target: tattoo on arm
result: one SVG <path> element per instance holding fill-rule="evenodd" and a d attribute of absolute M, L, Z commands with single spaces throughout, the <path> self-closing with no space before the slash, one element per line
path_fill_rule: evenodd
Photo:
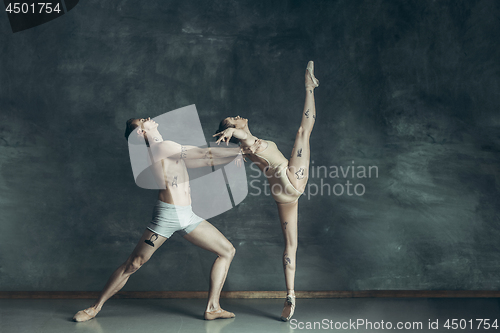
<path fill-rule="evenodd" d="M 211 150 L 210 146 L 207 150 L 207 151 L 204 157 L 206 159 L 213 159 L 211 151 Z"/>
<path fill-rule="evenodd" d="M 297 153 L 297 157 L 302 157 L 302 148 L 300 148 Z"/>
<path fill-rule="evenodd" d="M 309 90 L 310 93 L 312 93 L 312 90 Z"/>
<path fill-rule="evenodd" d="M 150 240 L 145 240 L 145 243 L 153 247 L 155 246 L 154 243 L 158 238 L 158 234 L 154 234 L 148 239 Z"/>
<path fill-rule="evenodd" d="M 306 119 L 307 118 L 309 118 L 309 110 L 308 108 L 305 112 Z"/>
<path fill-rule="evenodd" d="M 288 223 L 288 222 L 283 222 L 284 227 L 285 231 Z"/>
<path fill-rule="evenodd" d="M 305 176 L 304 172 L 305 170 L 304 168 L 300 168 L 297 172 L 295 172 L 297 179 L 298 180 L 300 180 L 304 178 Z"/>
<path fill-rule="evenodd" d="M 291 260 L 287 255 L 287 253 L 285 253 L 284 256 L 284 266 L 291 264 Z"/>
<path fill-rule="evenodd" d="M 172 186 L 178 187 L 177 178 L 179 176 L 175 176 L 172 182 Z"/>
<path fill-rule="evenodd" d="M 181 150 L 180 157 L 182 159 L 186 158 L 187 154 L 186 150 L 187 152 L 187 150 L 185 146 L 181 146 Z"/>

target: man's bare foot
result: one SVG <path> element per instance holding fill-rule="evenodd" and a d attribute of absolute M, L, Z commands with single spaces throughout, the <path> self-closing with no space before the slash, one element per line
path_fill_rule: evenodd
<path fill-rule="evenodd" d="M 224 310 L 221 308 L 217 309 L 219 310 L 211 311 L 212 312 L 205 311 L 205 312 L 204 316 L 205 320 L 224 319 L 234 318 L 235 316 L 235 314 Z"/>
<path fill-rule="evenodd" d="M 98 313 L 100 311 L 93 307 L 89 307 L 89 308 L 77 312 L 73 318 L 74 321 L 79 322 L 84 322 L 93 319 Z"/>
<path fill-rule="evenodd" d="M 305 78 L 305 85 L 306 89 L 313 89 L 319 86 L 319 82 L 314 75 L 314 65 L 313 61 L 309 61 L 306 69 Z"/>

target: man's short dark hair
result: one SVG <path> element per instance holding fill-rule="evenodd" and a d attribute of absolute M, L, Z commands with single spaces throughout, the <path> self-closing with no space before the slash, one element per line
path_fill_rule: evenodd
<path fill-rule="evenodd" d="M 141 143 L 139 139 L 138 140 L 137 135 L 131 133 L 136 129 L 139 127 L 136 123 L 133 123 L 136 118 L 132 118 L 128 120 L 127 120 L 126 124 L 125 135 L 125 139 L 132 144 L 139 144 Z M 132 134 L 132 136 L 129 141 L 129 136 Z"/>

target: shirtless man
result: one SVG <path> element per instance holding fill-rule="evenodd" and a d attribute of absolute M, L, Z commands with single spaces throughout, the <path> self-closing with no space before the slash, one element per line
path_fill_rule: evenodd
<path fill-rule="evenodd" d="M 183 237 L 195 245 L 218 255 L 212 267 L 210 279 L 209 297 L 204 316 L 206 320 L 221 318 L 234 318 L 234 314 L 221 308 L 219 302 L 220 294 L 231 262 L 235 254 L 235 249 L 222 233 L 211 224 L 193 213 L 191 206 L 191 200 L 187 168 L 193 168 L 228 163 L 234 160 L 239 152 L 239 148 L 200 148 L 192 146 L 182 146 L 172 141 L 164 141 L 157 128 L 158 124 L 149 118 L 143 119 L 129 119 L 125 133 L 126 139 L 130 135 L 136 135 L 142 140 L 141 135 L 148 146 L 151 159 L 155 162 L 153 166 L 155 175 L 158 181 L 162 183 L 154 213 L 153 219 L 146 229 L 134 250 L 127 260 L 112 274 L 96 302 L 90 307 L 77 313 L 73 319 L 78 322 L 86 321 L 95 317 L 101 309 L 104 303 L 125 285 L 129 277 L 148 261 L 153 254 L 174 232 L 179 231 L 183 233 Z"/>

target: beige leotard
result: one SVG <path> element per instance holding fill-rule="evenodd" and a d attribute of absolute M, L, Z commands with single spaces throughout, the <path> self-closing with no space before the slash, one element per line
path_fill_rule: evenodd
<path fill-rule="evenodd" d="M 274 142 L 266 140 L 262 140 L 267 142 L 267 148 L 258 153 L 254 153 L 254 155 L 265 161 L 268 165 L 258 165 L 265 174 L 269 182 L 271 190 L 271 193 L 276 202 L 281 203 L 289 203 L 297 201 L 302 193 L 293 186 L 288 177 L 287 173 L 288 165 L 288 161 L 279 150 Z M 254 162 L 260 162 L 253 159 L 251 160 Z"/>

